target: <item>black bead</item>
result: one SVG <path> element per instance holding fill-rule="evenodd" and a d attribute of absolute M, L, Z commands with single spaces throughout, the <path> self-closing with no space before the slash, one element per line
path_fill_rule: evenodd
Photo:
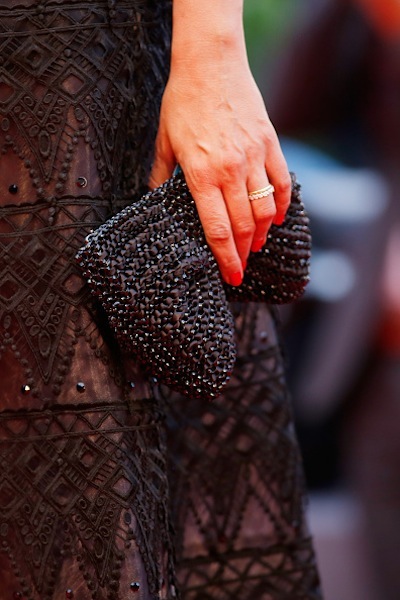
<path fill-rule="evenodd" d="M 13 194 L 17 194 L 18 192 L 18 186 L 15 184 L 11 184 L 9 187 L 9 193 Z"/>
<path fill-rule="evenodd" d="M 27 395 L 30 394 L 31 390 L 31 387 L 27 384 L 23 384 L 21 388 L 21 392 L 23 395 Z"/>
<path fill-rule="evenodd" d="M 66 592 L 66 597 L 68 600 L 73 598 L 74 596 L 72 589 L 67 589 Z"/>
<path fill-rule="evenodd" d="M 140 584 L 137 582 L 132 582 L 130 585 L 130 589 L 135 592 L 140 590 Z"/>
<path fill-rule="evenodd" d="M 76 185 L 81 188 L 83 188 L 87 186 L 87 180 L 85 177 L 81 176 L 82 177 L 78 177 L 76 181 Z"/>
<path fill-rule="evenodd" d="M 79 393 L 81 393 L 85 392 L 86 388 L 84 383 L 83 382 L 79 382 L 76 384 L 76 388 Z"/>

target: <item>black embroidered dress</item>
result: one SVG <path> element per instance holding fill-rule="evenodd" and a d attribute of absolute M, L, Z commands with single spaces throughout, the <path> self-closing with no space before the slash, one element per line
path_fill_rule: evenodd
<path fill-rule="evenodd" d="M 240 355 L 237 371 L 225 396 L 213 404 L 184 400 L 162 390 L 152 389 L 131 360 L 120 354 L 98 306 L 92 301 L 73 259 L 86 234 L 144 190 L 150 168 L 160 101 L 168 70 L 170 7 L 166 0 L 41 0 L 0 0 L 0 595 L 1 599 L 50 600 L 87 600 L 168 599 L 177 597 L 176 574 L 183 599 L 229 598 L 254 600 L 320 598 L 311 545 L 303 523 L 301 473 L 282 374 L 281 361 L 267 308 L 250 306 L 238 310 L 237 321 Z"/>

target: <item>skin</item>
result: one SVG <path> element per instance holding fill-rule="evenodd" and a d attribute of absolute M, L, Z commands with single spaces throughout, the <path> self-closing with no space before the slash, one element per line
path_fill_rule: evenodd
<path fill-rule="evenodd" d="M 181 165 L 198 210 L 208 243 L 215 256 L 225 281 L 233 285 L 241 284 L 249 252 L 258 252 L 265 243 L 271 222 L 281 225 L 290 201 L 291 181 L 278 139 L 248 64 L 243 27 L 243 0 L 173 0 L 173 31 L 170 75 L 163 98 L 156 147 L 156 155 L 150 179 L 150 186 L 155 187 L 169 177 L 177 163 Z M 266 186 L 269 182 L 275 186 L 275 195 L 249 202 L 248 193 Z"/>

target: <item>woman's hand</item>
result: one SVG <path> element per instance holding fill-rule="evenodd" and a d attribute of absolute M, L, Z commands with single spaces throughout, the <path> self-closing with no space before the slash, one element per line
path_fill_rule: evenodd
<path fill-rule="evenodd" d="M 215 42 L 192 41 L 183 45 L 185 53 L 178 51 L 183 46 L 176 41 L 173 51 L 170 77 L 162 101 L 159 130 L 156 143 L 156 154 L 149 184 L 154 188 L 169 177 L 177 163 L 181 165 L 198 210 L 207 240 L 220 268 L 223 278 L 233 286 L 241 283 L 249 252 L 260 250 L 265 243 L 267 234 L 272 222 L 281 224 L 289 204 L 291 182 L 286 163 L 281 151 L 276 133 L 269 119 L 260 93 L 249 69 L 244 45 L 235 32 L 233 45 L 229 36 L 210 36 Z M 270 182 L 275 188 L 275 194 L 249 202 L 248 193 L 265 187 Z M 182 3 L 186 0 L 174 0 Z"/>

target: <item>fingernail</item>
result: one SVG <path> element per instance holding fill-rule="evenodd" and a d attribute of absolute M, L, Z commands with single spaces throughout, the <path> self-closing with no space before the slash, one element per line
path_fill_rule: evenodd
<path fill-rule="evenodd" d="M 245 271 L 247 266 L 247 260 L 243 260 L 245 261 L 242 261 L 242 265 L 243 271 Z"/>
<path fill-rule="evenodd" d="M 230 276 L 230 285 L 235 286 L 239 286 L 242 282 L 243 276 L 241 272 L 236 272 Z"/>
<path fill-rule="evenodd" d="M 254 242 L 251 248 L 252 253 L 253 252 L 257 252 L 261 250 L 265 243 L 265 241 L 263 238 L 262 240 L 258 240 Z"/>
<path fill-rule="evenodd" d="M 274 220 L 273 222 L 274 224 L 279 226 L 282 225 L 285 219 L 285 215 L 284 214 L 282 215 L 276 215 Z"/>

